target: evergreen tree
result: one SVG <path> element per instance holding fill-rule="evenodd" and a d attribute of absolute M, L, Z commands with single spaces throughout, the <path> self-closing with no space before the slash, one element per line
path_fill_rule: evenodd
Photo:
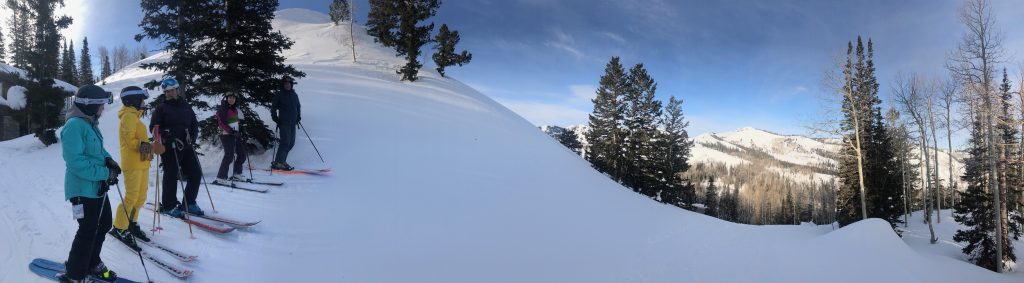
<path fill-rule="evenodd" d="M 579 140 L 577 136 L 577 132 L 573 129 L 565 128 L 558 136 L 558 141 L 564 146 L 568 148 L 576 154 L 579 155 L 582 153 L 583 145 Z"/>
<path fill-rule="evenodd" d="M 967 184 L 967 188 L 964 192 L 960 192 L 961 201 L 954 206 L 954 220 L 967 229 L 956 231 L 953 239 L 958 242 L 966 243 L 962 250 L 971 262 L 981 267 L 991 270 L 996 270 L 995 226 L 992 195 L 987 191 L 989 166 L 987 162 L 988 152 L 983 131 L 982 118 L 974 118 L 971 130 L 971 136 L 969 142 L 968 156 L 964 162 L 964 174 L 961 179 Z M 1012 243 L 1008 241 L 1003 241 L 1003 261 L 1015 261 L 1016 257 L 1013 253 Z"/>
<path fill-rule="evenodd" d="M 435 37 L 436 46 L 435 48 L 437 51 L 432 55 L 433 60 L 437 66 L 436 70 L 443 76 L 445 76 L 444 71 L 446 67 L 458 65 L 461 66 L 470 62 L 472 58 L 472 54 L 465 50 L 460 53 L 455 53 L 455 46 L 460 40 L 459 31 L 450 31 L 446 24 L 442 24 L 437 35 Z"/>
<path fill-rule="evenodd" d="M 654 143 L 657 148 L 653 157 L 657 168 L 655 172 L 662 202 L 673 204 L 679 203 L 685 195 L 683 190 L 687 188 L 683 185 L 689 181 L 683 178 L 681 173 L 688 171 L 690 166 L 688 160 L 693 142 L 689 139 L 686 128 L 690 124 L 684 118 L 681 107 L 682 101 L 672 96 L 664 110 L 660 123 L 662 131 Z"/>
<path fill-rule="evenodd" d="M 381 44 L 385 47 L 394 47 L 398 45 L 398 40 L 395 31 L 398 27 L 399 23 L 399 17 L 397 1 L 393 0 L 368 0 L 370 8 L 366 22 L 367 33 L 374 38 L 374 41 Z"/>
<path fill-rule="evenodd" d="M 792 189 L 788 188 L 787 187 L 785 196 L 782 203 L 781 215 L 779 223 L 788 224 L 799 224 L 798 219 L 796 216 L 797 212 L 795 202 L 793 196 Z"/>
<path fill-rule="evenodd" d="M 333 0 L 329 6 L 329 15 L 331 19 L 336 25 L 342 22 L 347 22 L 351 20 L 350 5 L 348 0 Z"/>
<path fill-rule="evenodd" d="M 704 202 L 705 206 L 705 214 L 714 217 L 719 217 L 719 207 L 718 190 L 715 184 L 715 177 L 710 177 L 708 186 L 705 190 Z"/>
<path fill-rule="evenodd" d="M 596 95 L 593 100 L 594 106 L 593 113 L 589 115 L 589 130 L 586 134 L 590 147 L 586 159 L 599 171 L 608 175 L 614 180 L 619 181 L 620 169 L 623 163 L 620 146 L 624 135 L 620 126 L 625 109 L 622 99 L 626 91 L 626 73 L 618 57 L 612 57 L 605 69 L 605 73 L 600 79 Z"/>
<path fill-rule="evenodd" d="M 843 105 L 844 119 L 841 126 L 846 133 L 844 143 L 853 145 L 857 134 L 853 129 L 859 129 L 860 148 L 863 160 L 864 189 L 867 217 L 877 217 L 888 221 L 895 228 L 896 223 L 901 223 L 903 191 L 900 168 L 895 156 L 892 138 L 886 129 L 882 118 L 873 58 L 873 43 L 869 39 L 866 52 L 862 40 L 858 37 L 855 52 L 852 43 L 848 43 L 846 64 L 842 67 L 845 81 L 845 89 L 850 95 L 844 97 Z M 843 153 L 840 158 L 838 175 L 840 182 L 837 217 L 841 227 L 863 219 L 857 161 L 857 155 L 853 146 L 843 147 Z"/>
<path fill-rule="evenodd" d="M 662 114 L 660 101 L 655 100 L 656 84 L 642 64 L 636 64 L 630 71 L 627 77 L 627 90 L 624 99 L 625 104 L 624 127 L 626 137 L 623 141 L 624 169 L 625 175 L 622 176 L 622 183 L 633 190 L 650 197 L 656 197 L 661 187 L 658 181 L 658 162 L 655 158 L 658 148 L 656 144 L 659 134 L 657 121 Z"/>
<path fill-rule="evenodd" d="M 101 63 L 101 80 L 105 80 L 107 78 L 112 75 L 113 71 L 111 66 L 109 50 L 105 47 L 99 47 L 99 52 Z"/>
<path fill-rule="evenodd" d="M 63 5 L 61 0 L 39 0 L 27 2 L 28 14 L 34 15 L 33 36 L 35 42 L 34 47 L 29 53 L 27 69 L 30 82 L 27 88 L 27 105 L 30 121 L 29 125 L 37 138 L 47 146 L 57 142 L 55 130 L 61 123 L 60 115 L 64 102 L 64 98 L 71 94 L 54 86 L 54 80 L 57 76 L 59 71 L 60 35 L 59 30 L 69 26 L 72 21 L 70 17 L 64 16 L 57 16 L 54 12 L 58 5 Z"/>
<path fill-rule="evenodd" d="M 76 80 L 74 64 L 76 63 L 72 56 L 68 45 L 66 40 L 65 40 L 61 49 L 60 67 L 58 79 L 68 83 L 72 85 L 78 85 Z"/>
<path fill-rule="evenodd" d="M 728 221 L 735 221 L 730 218 L 733 204 L 731 198 L 732 200 L 732 191 L 728 186 L 724 187 L 718 202 L 718 213 L 717 218 Z"/>
<path fill-rule="evenodd" d="M 0 28 L 0 63 L 7 63 L 6 58 L 6 46 L 4 42 L 4 37 L 3 30 L 4 29 Z"/>
<path fill-rule="evenodd" d="M 196 68 L 197 74 L 193 81 L 192 89 L 198 95 L 219 98 L 228 91 L 236 90 L 245 97 L 239 104 L 239 110 L 247 117 L 259 117 L 255 107 L 270 107 L 275 91 L 279 89 L 281 84 L 280 78 L 284 76 L 301 77 L 306 76 L 291 65 L 284 63 L 285 59 L 281 53 L 295 43 L 272 27 L 271 22 L 278 7 L 278 1 L 251 1 L 229 0 L 223 7 L 223 28 L 214 30 L 207 41 L 196 47 L 208 63 Z M 245 132 L 264 148 L 269 148 L 273 137 L 273 132 L 262 120 L 254 119 L 243 125 Z M 202 122 L 202 138 L 214 142 L 220 134 L 215 117 L 211 117 Z"/>
<path fill-rule="evenodd" d="M 142 5 L 145 16 L 142 23 L 143 33 L 136 36 L 137 41 L 147 37 L 167 42 L 166 48 L 173 51 L 170 61 L 142 64 L 146 68 L 155 68 L 177 78 L 191 95 L 184 95 L 199 110 L 211 110 L 210 105 L 197 97 L 221 98 L 226 91 L 237 90 L 244 96 L 239 102 L 240 110 L 246 117 L 258 117 L 254 107 L 269 107 L 274 91 L 279 89 L 281 76 L 303 77 L 304 73 L 297 71 L 293 66 L 285 64 L 281 52 L 291 47 L 293 42 L 270 25 L 279 1 L 193 1 L 181 2 L 174 0 L 143 0 Z M 272 131 L 259 118 L 249 120 L 243 126 L 250 139 L 264 148 L 268 148 L 273 138 Z M 203 140 L 214 140 L 218 134 L 213 118 L 201 122 Z M 147 85 L 156 85 L 155 81 Z"/>
<path fill-rule="evenodd" d="M 81 58 L 79 61 L 80 65 L 78 69 L 79 73 L 79 77 L 78 82 L 82 85 L 89 85 L 95 83 L 95 79 L 92 68 L 91 59 L 91 55 L 89 50 L 88 41 L 87 37 L 83 39 L 83 45 L 81 53 Z"/>
<path fill-rule="evenodd" d="M 11 17 L 8 22 L 11 41 L 8 46 L 8 55 L 13 66 L 27 70 L 29 63 L 29 57 L 31 57 L 32 48 L 35 39 L 33 34 L 32 15 L 26 0 L 6 0 L 6 6 L 11 12 Z"/>
<path fill-rule="evenodd" d="M 1019 239 L 1021 233 L 1023 221 L 1020 209 L 1021 187 L 1024 182 L 1024 176 L 1021 175 L 1022 165 L 1018 162 L 1021 158 L 1021 152 L 1017 146 L 1008 146 L 1020 143 L 1020 137 L 1015 125 L 1020 124 L 1009 111 L 1015 107 L 1012 101 L 1013 97 L 1012 86 L 1004 67 L 1002 81 L 999 86 L 1000 102 L 1000 111 L 997 118 L 998 122 L 996 129 L 1002 144 L 1007 146 L 996 147 L 1000 154 L 999 159 L 999 172 L 1001 201 L 1002 205 L 1000 215 L 1005 218 L 1002 236 L 1007 237 L 1012 236 L 1014 240 Z M 1006 241 L 1012 245 L 1012 241 Z"/>
<path fill-rule="evenodd" d="M 223 27 L 224 1 L 203 0 L 191 1 L 167 0 L 142 0 L 140 4 L 143 12 L 143 18 L 140 24 L 141 32 L 134 37 L 137 42 L 147 38 L 164 44 L 163 48 L 171 53 L 170 60 L 141 64 L 142 68 L 153 69 L 163 72 L 165 77 L 174 77 L 183 87 L 179 91 L 184 99 L 194 106 L 208 110 L 209 105 L 192 94 L 193 80 L 204 67 L 206 58 L 216 54 L 202 54 L 196 46 L 200 43 L 209 43 L 205 40 L 224 30 L 212 27 Z M 114 49 L 113 56 L 122 58 L 126 61 L 130 56 L 126 48 L 120 46 Z M 126 65 L 130 62 L 119 62 L 116 57 L 113 62 L 115 71 L 121 68 L 120 64 Z M 156 79 L 145 84 L 147 88 L 154 88 L 160 84 Z M 155 105 L 164 101 L 161 93 L 151 104 Z"/>
<path fill-rule="evenodd" d="M 419 25 L 435 15 L 440 5 L 440 0 L 370 0 L 370 12 L 367 22 L 367 32 L 378 42 L 387 47 L 395 48 L 397 56 L 406 58 L 406 64 L 398 71 L 403 80 L 414 81 L 418 78 L 418 72 L 422 65 L 418 60 L 421 51 L 421 47 L 431 41 L 430 34 L 434 27 L 433 23 L 425 25 Z"/>

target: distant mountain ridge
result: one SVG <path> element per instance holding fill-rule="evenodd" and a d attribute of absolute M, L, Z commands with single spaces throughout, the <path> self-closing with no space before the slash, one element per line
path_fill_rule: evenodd
<path fill-rule="evenodd" d="M 734 131 L 717 133 L 703 133 L 692 138 L 694 145 L 691 151 L 690 163 L 710 165 L 719 164 L 728 167 L 735 167 L 742 164 L 759 166 L 766 170 L 782 173 L 786 178 L 798 183 L 819 182 L 834 182 L 842 145 L 837 139 L 815 138 L 792 134 L 782 134 L 752 127 L 744 127 Z M 588 129 L 585 124 L 567 127 L 551 126 L 541 126 L 541 130 L 555 138 L 567 129 L 574 130 L 582 144 L 586 145 L 585 131 Z M 949 181 L 948 162 L 949 152 L 939 149 L 939 178 Z M 961 153 L 953 152 L 954 175 L 959 176 L 962 172 Z"/>

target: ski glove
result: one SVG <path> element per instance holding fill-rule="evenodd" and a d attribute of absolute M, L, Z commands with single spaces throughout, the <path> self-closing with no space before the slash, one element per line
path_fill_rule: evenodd
<path fill-rule="evenodd" d="M 117 180 L 115 177 L 112 184 L 111 180 L 107 180 L 99 187 L 97 197 L 103 197 L 109 190 L 109 186 L 116 184 Z"/>
<path fill-rule="evenodd" d="M 139 151 L 141 159 L 141 161 L 148 161 L 152 160 L 153 154 L 153 146 L 152 144 L 148 142 L 142 141 L 139 146 Z"/>
<path fill-rule="evenodd" d="M 110 157 L 106 157 L 108 158 L 105 158 L 105 165 L 109 170 L 112 177 L 112 178 L 116 178 L 119 174 L 120 175 L 122 171 L 118 164 Z"/>

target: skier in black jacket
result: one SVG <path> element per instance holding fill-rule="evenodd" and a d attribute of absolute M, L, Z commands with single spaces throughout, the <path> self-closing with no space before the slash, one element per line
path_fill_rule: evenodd
<path fill-rule="evenodd" d="M 278 126 L 280 138 L 276 155 L 271 167 L 275 170 L 280 170 L 289 171 L 295 168 L 287 163 L 287 157 L 295 142 L 296 128 L 301 120 L 301 105 L 293 86 L 295 84 L 294 79 L 289 76 L 285 76 L 282 80 L 282 90 L 276 93 L 272 102 L 271 113 L 272 119 Z"/>
<path fill-rule="evenodd" d="M 197 206 L 196 199 L 198 194 L 202 171 L 194 149 L 199 134 L 198 121 L 195 113 L 189 104 L 179 93 L 179 84 L 174 78 L 163 80 L 161 84 L 166 99 L 153 112 L 150 123 L 150 129 L 157 141 L 165 146 L 166 150 L 161 156 L 164 173 L 162 186 L 161 211 L 175 217 L 181 218 L 186 211 L 192 214 L 203 215 L 203 211 Z M 177 200 L 177 194 L 179 171 L 186 181 L 183 203 Z"/>

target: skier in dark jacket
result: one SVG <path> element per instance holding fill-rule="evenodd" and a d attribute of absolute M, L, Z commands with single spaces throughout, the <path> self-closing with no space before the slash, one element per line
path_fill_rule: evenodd
<path fill-rule="evenodd" d="M 161 212 L 166 213 L 174 217 L 183 217 L 185 212 L 197 215 L 203 215 L 203 211 L 196 204 L 202 172 L 194 147 L 197 141 L 199 131 L 197 117 L 190 105 L 179 93 L 179 84 L 174 78 L 163 80 L 161 84 L 166 99 L 153 111 L 150 123 L 150 130 L 154 135 L 156 142 L 163 144 L 166 150 L 161 156 L 164 173 L 162 184 Z M 177 201 L 177 193 L 179 173 L 186 179 L 183 202 Z"/>
<path fill-rule="evenodd" d="M 301 120 L 301 105 L 293 86 L 295 84 L 294 79 L 289 76 L 285 76 L 282 80 L 282 90 L 276 93 L 272 102 L 271 113 L 272 119 L 278 126 L 280 138 L 276 155 L 271 167 L 275 170 L 280 170 L 289 171 L 295 168 L 287 163 L 287 156 L 295 143 L 296 129 Z"/>
<path fill-rule="evenodd" d="M 107 269 L 100 258 L 105 235 L 112 228 L 111 209 L 106 193 L 110 186 L 117 183 L 117 177 L 121 171 L 119 165 L 103 147 L 103 137 L 96 125 L 104 109 L 104 104 L 112 103 L 112 95 L 96 85 L 88 85 L 79 89 L 74 97 L 74 103 L 67 115 L 66 122 L 60 134 L 62 145 L 62 155 L 66 165 L 64 185 L 65 191 L 65 199 L 71 202 L 74 216 L 79 225 L 72 244 L 68 259 L 65 263 L 66 273 L 59 275 L 59 282 L 84 282 L 92 280 L 88 277 L 111 281 L 116 280 L 116 273 Z"/>
<path fill-rule="evenodd" d="M 249 179 L 242 174 L 243 170 L 242 166 L 246 159 L 247 155 L 247 150 L 245 141 L 242 135 L 241 121 L 245 118 L 238 108 L 238 94 L 234 91 L 228 92 L 218 109 L 215 115 L 220 133 L 221 142 L 224 148 L 224 155 L 218 172 L 217 179 L 213 182 L 219 185 L 225 185 L 230 186 L 232 181 L 247 182 Z M 234 167 L 233 174 L 228 180 L 228 171 L 233 162 Z"/>

